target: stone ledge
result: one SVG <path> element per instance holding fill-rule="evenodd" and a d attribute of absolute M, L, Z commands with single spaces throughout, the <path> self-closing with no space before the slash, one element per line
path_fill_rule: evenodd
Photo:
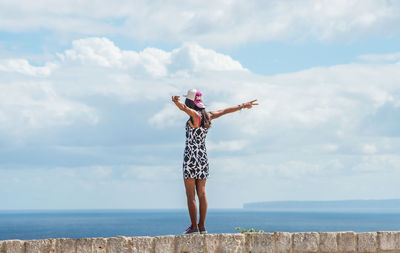
<path fill-rule="evenodd" d="M 180 235 L 166 235 L 151 237 L 147 236 L 129 237 L 125 236 L 84 238 L 75 239 L 67 238 L 54 238 L 34 240 L 8 240 L 0 241 L 0 253 L 123 253 L 223 253 L 227 252 L 244 253 L 355 253 L 400 253 L 400 231 L 386 231 L 359 233 L 355 233 L 351 231 L 343 231 L 339 232 L 304 232 L 290 233 L 286 232 L 264 233 L 256 233 L 208 234 Z"/>

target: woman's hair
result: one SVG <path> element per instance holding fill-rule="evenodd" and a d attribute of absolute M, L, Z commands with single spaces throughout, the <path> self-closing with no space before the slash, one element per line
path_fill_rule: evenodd
<path fill-rule="evenodd" d="M 197 107 L 193 101 L 189 99 L 186 98 L 185 103 L 185 105 L 192 109 L 193 109 L 200 112 L 201 114 L 201 121 L 200 126 L 204 128 L 210 128 L 211 126 L 211 121 L 208 114 L 205 109 L 206 108 L 201 108 Z M 192 118 L 190 117 L 191 122 L 194 123 Z"/>

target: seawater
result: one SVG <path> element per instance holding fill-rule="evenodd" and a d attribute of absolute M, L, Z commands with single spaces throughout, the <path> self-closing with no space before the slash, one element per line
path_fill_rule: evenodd
<path fill-rule="evenodd" d="M 121 235 L 126 236 L 150 236 L 180 234 L 191 224 L 187 210 L 183 209 L 177 210 L 48 210 L 26 211 L 0 211 L 0 240 L 15 239 L 21 239 L 26 240 L 31 239 L 54 238 L 108 237 Z M 400 213 L 360 213 L 354 212 L 350 213 L 340 212 L 291 212 L 251 211 L 240 209 L 209 209 L 207 214 L 206 227 L 209 233 L 237 233 L 236 227 L 260 229 L 266 232 L 284 231 L 289 232 L 305 232 L 314 231 L 318 232 L 329 231 L 346 231 L 363 232 L 400 230 Z"/>

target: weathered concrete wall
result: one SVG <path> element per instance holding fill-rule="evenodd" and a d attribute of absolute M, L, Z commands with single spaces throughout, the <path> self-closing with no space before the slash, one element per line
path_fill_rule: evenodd
<path fill-rule="evenodd" d="M 371 253 L 375 252 L 386 253 L 400 253 L 400 230 L 391 232 L 371 232 L 365 233 L 343 232 L 307 232 L 291 233 L 283 232 L 267 233 L 223 234 L 171 235 L 151 237 L 126 237 L 122 236 L 105 238 L 88 238 L 74 239 L 64 238 L 33 240 L 12 240 L 0 241 L 0 253 L 34 253 L 38 252 L 49 253 L 143 253 L 156 253 L 160 252 L 177 253 L 208 253 L 215 252 L 222 253 L 226 252 L 247 253 L 314 253 L 318 252 L 325 253 Z"/>

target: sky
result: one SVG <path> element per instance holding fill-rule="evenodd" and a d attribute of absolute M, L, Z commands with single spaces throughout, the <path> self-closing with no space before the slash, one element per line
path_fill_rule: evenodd
<path fill-rule="evenodd" d="M 106 0 L 0 1 L 0 210 L 23 209 L 163 209 L 186 208 L 186 199 L 182 170 L 187 115 L 171 103 L 171 96 L 185 94 L 189 88 L 201 90 L 207 111 L 218 110 L 256 99 L 260 105 L 214 119 L 206 140 L 210 171 L 206 186 L 209 208 L 241 208 L 244 203 L 261 201 L 304 200 L 389 199 L 399 198 L 400 156 L 400 2 L 388 0 L 287 0 L 139 1 L 116 0 L 111 4 Z"/>

